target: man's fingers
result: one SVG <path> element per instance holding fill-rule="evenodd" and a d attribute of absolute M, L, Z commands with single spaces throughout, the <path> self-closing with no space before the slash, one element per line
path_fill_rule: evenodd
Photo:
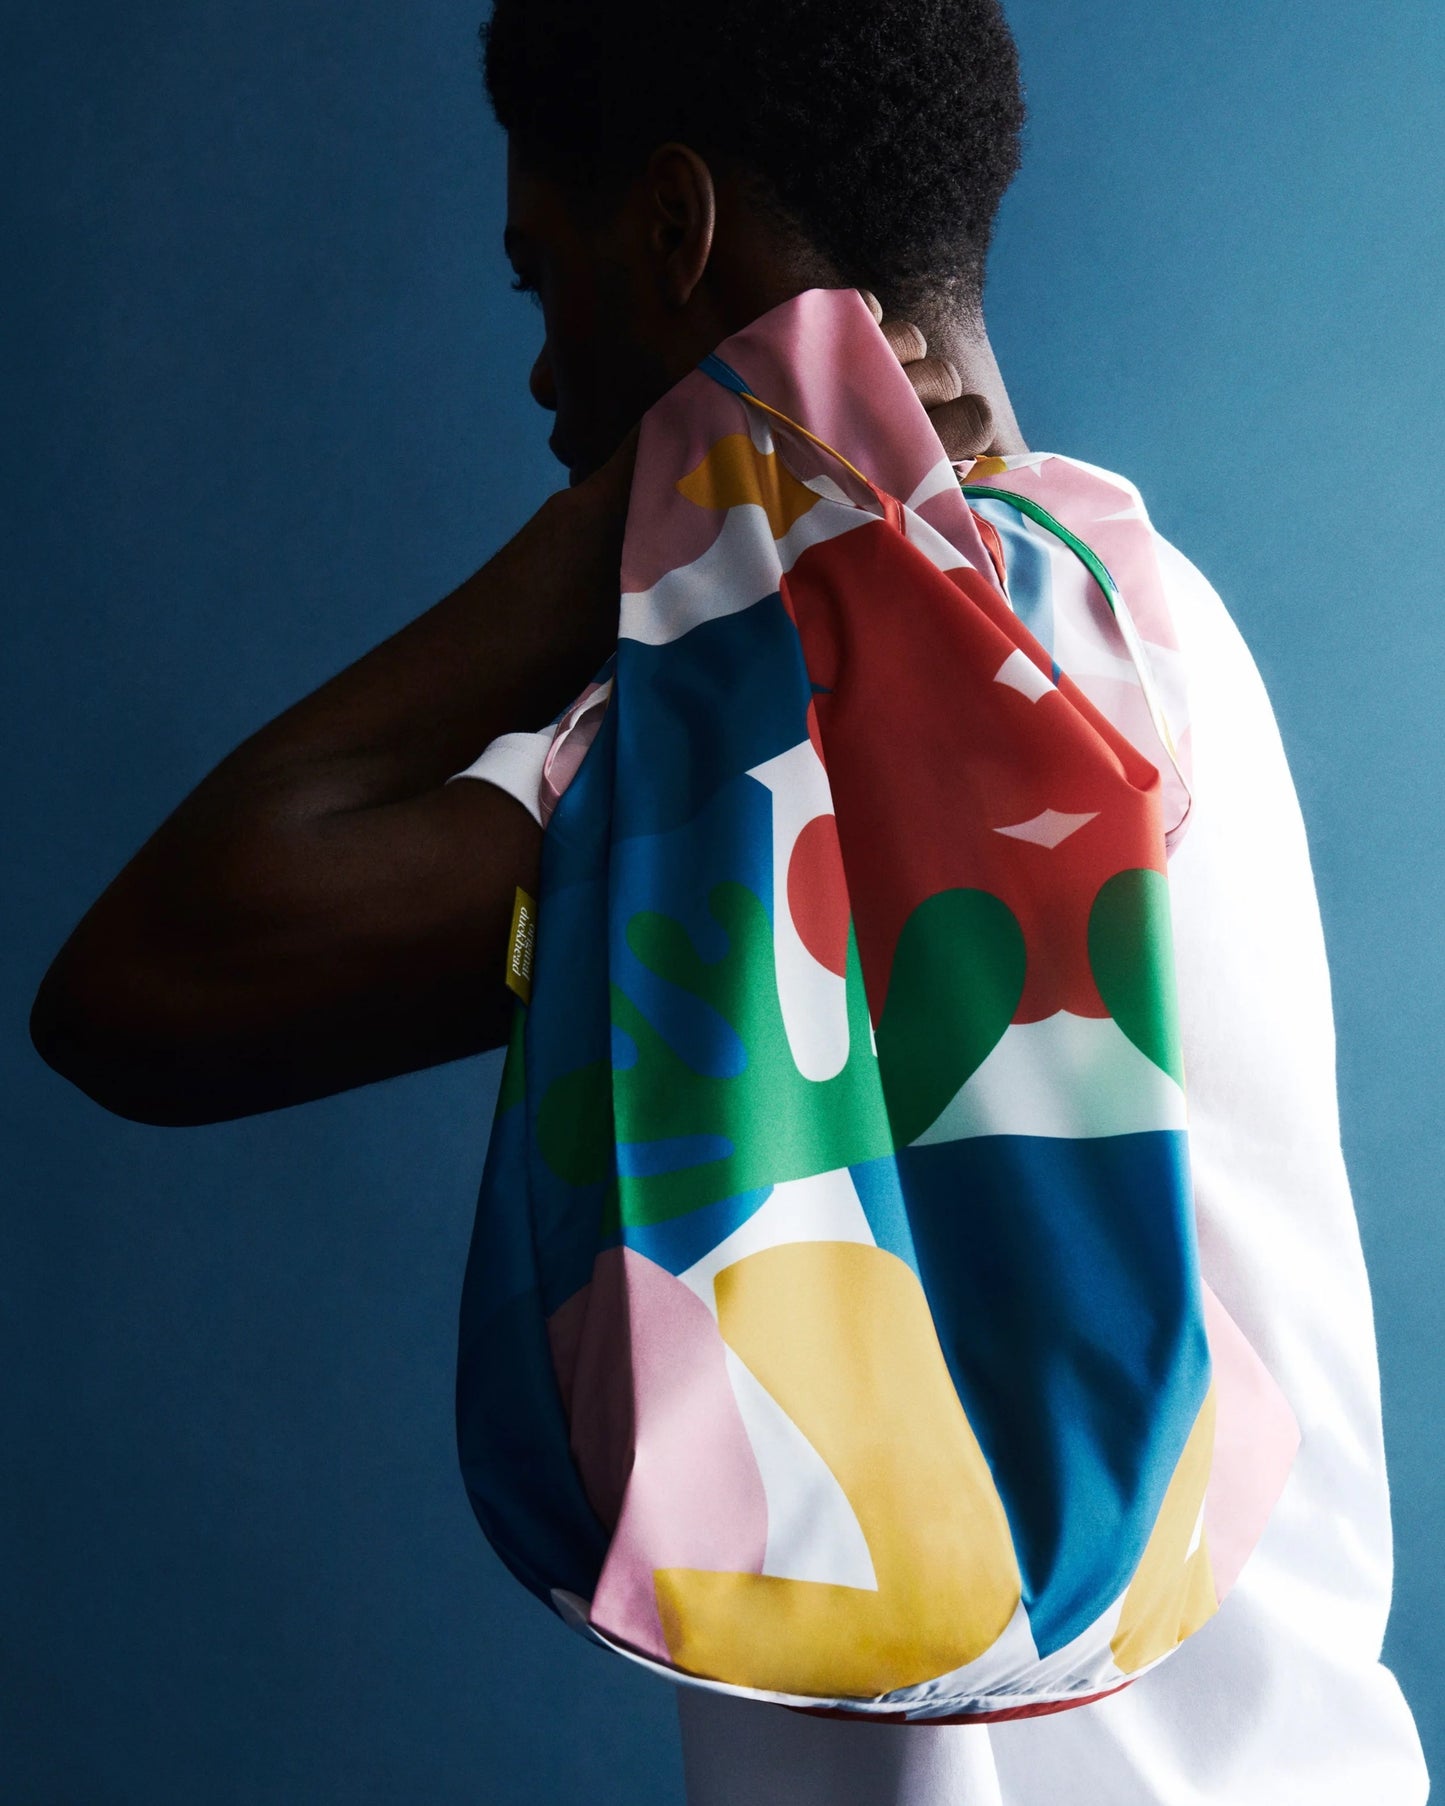
<path fill-rule="evenodd" d="M 962 389 L 961 379 L 955 365 L 946 358 L 927 356 L 904 365 L 905 370 L 920 400 L 926 409 L 932 410 L 961 396 Z"/>
<path fill-rule="evenodd" d="M 950 460 L 956 462 L 986 454 L 994 435 L 994 422 L 987 399 L 977 394 L 966 394 L 947 401 L 929 411 L 929 418 Z"/>
<path fill-rule="evenodd" d="M 927 350 L 926 340 L 921 330 L 911 322 L 896 320 L 883 320 L 880 324 L 884 336 L 898 361 L 906 366 L 925 357 Z"/>
<path fill-rule="evenodd" d="M 985 454 L 994 437 L 995 429 L 990 407 L 983 395 L 962 393 L 962 380 L 954 363 L 941 356 L 929 356 L 924 332 L 911 321 L 883 317 L 883 311 L 876 298 L 866 289 L 858 290 L 893 353 L 906 372 L 950 460 L 961 461 Z"/>

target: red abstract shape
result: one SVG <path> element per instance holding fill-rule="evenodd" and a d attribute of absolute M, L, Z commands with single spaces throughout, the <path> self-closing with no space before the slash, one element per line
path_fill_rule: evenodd
<path fill-rule="evenodd" d="M 996 678 L 1005 660 L 1018 649 L 1046 676 L 1052 661 L 990 582 L 969 566 L 943 572 L 885 521 L 876 520 L 804 550 L 781 584 L 782 598 L 797 626 L 815 693 L 812 709 L 824 750 L 872 1021 L 880 1021 L 900 929 L 921 901 L 945 889 L 980 888 L 1005 902 L 1023 928 L 1028 965 L 1016 1022 L 1036 1021 L 1063 1009 L 1094 1019 L 1108 1014 L 1089 969 L 1089 910 L 1104 880 L 1127 868 L 1165 869 L 1158 773 L 1066 677 L 1036 700 Z M 1095 817 L 1053 848 L 996 832 L 1047 811 Z"/>
<path fill-rule="evenodd" d="M 803 946 L 819 964 L 840 976 L 845 976 L 850 906 L 836 819 L 832 814 L 822 814 L 806 823 L 795 840 L 787 872 L 787 898 L 789 910 Z"/>
<path fill-rule="evenodd" d="M 817 700 L 815 696 L 809 702 L 806 714 L 807 729 L 810 742 L 820 763 L 826 765 L 821 734 L 817 717 Z"/>

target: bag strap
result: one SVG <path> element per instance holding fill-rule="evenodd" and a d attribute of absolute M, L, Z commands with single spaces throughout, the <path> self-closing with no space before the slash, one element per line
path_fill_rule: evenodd
<path fill-rule="evenodd" d="M 876 500 L 888 524 L 901 533 L 905 532 L 904 508 L 900 501 L 876 485 L 841 453 L 780 410 L 758 397 L 736 371 L 714 353 L 709 353 L 701 361 L 698 368 L 755 408 L 777 420 L 844 467 Z"/>
<path fill-rule="evenodd" d="M 988 485 L 972 485 L 960 480 L 960 490 L 967 502 L 976 497 L 992 498 L 1013 507 L 1061 541 L 1082 562 L 1106 600 L 1137 673 L 1155 731 L 1184 790 L 1189 794 L 1179 762 L 1177 748 L 1165 711 L 1159 685 L 1143 641 L 1132 616 L 1109 571 L 1097 554 L 1046 508 L 1029 496 Z"/>
<path fill-rule="evenodd" d="M 1104 596 L 1137 673 L 1155 732 L 1186 797 L 1190 794 L 1179 762 L 1176 744 L 1164 708 L 1160 689 L 1141 636 L 1112 576 L 1094 551 L 1041 504 L 1019 493 L 990 486 L 967 484 L 960 478 L 960 491 L 966 502 L 972 497 L 986 497 L 1010 504 L 1054 536 L 1079 558 Z M 898 499 L 877 486 L 843 454 L 754 393 L 740 374 L 713 352 L 700 360 L 699 369 L 756 409 L 772 417 L 843 466 L 876 499 L 887 522 L 901 533 L 905 532 L 905 509 Z"/>

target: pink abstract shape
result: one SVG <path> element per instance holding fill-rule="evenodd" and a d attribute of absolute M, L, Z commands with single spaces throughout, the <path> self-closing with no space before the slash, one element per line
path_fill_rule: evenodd
<path fill-rule="evenodd" d="M 1067 673 L 1098 710 L 1133 744 L 1149 756 L 1157 741 L 1146 697 L 1141 687 L 1134 681 L 1085 671 L 1081 675 L 1072 670 Z M 1174 817 L 1166 801 L 1164 816 L 1166 827 L 1172 824 Z"/>
<path fill-rule="evenodd" d="M 1152 533 L 1142 531 L 1133 495 L 1121 480 L 1090 470 L 1067 458 L 1049 457 L 1034 465 L 1023 465 L 980 479 L 983 486 L 1007 489 L 1038 500 L 1089 545 L 1105 565 L 1126 603 L 1143 640 L 1173 650 L 1178 643 L 1165 595 Z"/>
<path fill-rule="evenodd" d="M 543 766 L 539 797 L 540 824 L 545 829 L 561 796 L 575 776 L 600 727 L 603 714 L 610 699 L 612 685 L 609 679 L 606 683 L 589 682 L 557 723 Z"/>
<path fill-rule="evenodd" d="M 649 590 L 669 571 L 688 566 L 705 553 L 721 533 L 727 512 L 699 507 L 676 491 L 676 479 L 700 466 L 713 444 L 726 435 L 746 429 L 746 419 L 739 414 L 746 404 L 701 371 L 694 371 L 680 381 L 663 402 L 644 415 L 629 506 L 621 564 L 621 592 L 626 595 Z"/>
<path fill-rule="evenodd" d="M 675 1567 L 758 1574 L 762 1569 L 768 1526 L 762 1479 L 728 1377 L 724 1345 L 714 1317 L 694 1292 L 662 1268 L 630 1249 L 609 1249 L 598 1257 L 590 1284 L 556 1311 L 548 1324 L 562 1390 L 569 1412 L 572 1448 L 590 1500 L 614 1535 L 592 1603 L 591 1620 L 599 1630 L 661 1661 L 671 1660 L 659 1618 L 653 1578 L 656 1568 Z"/>
<path fill-rule="evenodd" d="M 1216 1390 L 1215 1453 L 1205 1505 L 1205 1532 L 1217 1596 L 1222 1602 L 1260 1538 L 1288 1478 L 1300 1441 L 1300 1431 L 1287 1399 L 1241 1331 L 1206 1284 L 1203 1288 L 1204 1315 Z"/>
<path fill-rule="evenodd" d="M 946 454 L 905 372 L 854 289 L 814 289 L 782 303 L 721 344 L 716 353 L 762 398 L 848 459 L 881 490 L 896 498 L 912 494 Z M 724 512 L 699 508 L 676 490 L 676 474 L 696 469 L 718 438 L 750 428 L 745 402 L 701 370 L 690 372 L 643 420 L 622 557 L 622 593 L 628 595 L 652 588 L 667 572 L 689 566 L 712 545 L 722 528 Z M 994 571 L 973 516 L 955 484 L 926 504 L 926 517 L 970 565 L 992 578 Z M 832 457 L 778 423 L 771 423 L 791 471 L 803 482 L 821 474 L 849 489 L 871 513 L 877 505 Z M 837 382 L 839 368 L 852 373 L 848 384 Z"/>
<path fill-rule="evenodd" d="M 813 289 L 785 302 L 725 341 L 717 352 L 758 394 L 853 463 L 878 488 L 899 499 L 912 495 L 946 455 L 904 368 L 895 358 L 856 289 Z M 972 513 L 953 483 L 920 511 L 959 553 L 961 561 L 995 582 L 993 566 Z M 804 481 L 810 476 L 807 445 L 788 435 L 788 462 Z M 833 459 L 819 457 L 815 471 L 846 485 L 849 479 Z M 840 369 L 849 372 L 849 381 L 838 381 Z"/>
<path fill-rule="evenodd" d="M 918 517 L 934 528 L 957 550 L 962 527 L 955 510 L 959 495 L 956 483 L 952 491 L 944 490 L 924 501 L 913 510 Z M 986 538 L 992 523 L 983 523 L 968 510 L 983 549 L 986 561 L 981 572 L 998 584 L 998 567 Z M 960 557 L 959 564 L 977 562 Z"/>

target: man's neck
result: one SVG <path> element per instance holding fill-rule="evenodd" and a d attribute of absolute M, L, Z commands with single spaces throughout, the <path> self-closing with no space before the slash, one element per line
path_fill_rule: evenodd
<path fill-rule="evenodd" d="M 718 226 L 712 244 L 707 283 L 698 289 L 699 330 L 713 342 L 806 288 L 844 286 L 844 281 L 827 258 L 800 244 L 797 233 L 757 206 L 737 177 L 724 177 L 717 185 Z M 1027 450 L 979 308 L 941 292 L 933 302 L 895 316 L 910 319 L 925 334 L 929 354 L 950 359 L 959 372 L 964 394 L 978 395 L 987 403 L 994 427 L 988 450 L 995 455 L 1017 454 Z M 689 345 L 677 361 L 680 373 L 697 361 Z"/>

